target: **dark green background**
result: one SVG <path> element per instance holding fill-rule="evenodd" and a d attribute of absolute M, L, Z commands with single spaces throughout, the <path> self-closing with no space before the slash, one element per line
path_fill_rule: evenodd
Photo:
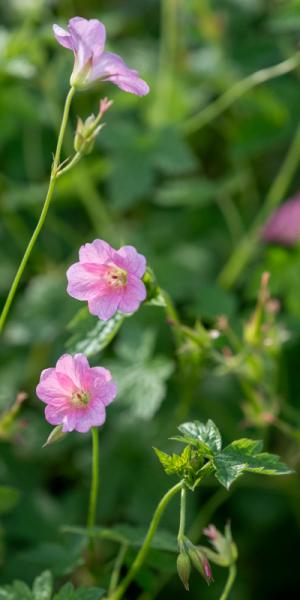
<path fill-rule="evenodd" d="M 114 244 L 131 243 L 146 255 L 162 286 L 170 292 L 185 322 L 192 325 L 196 317 L 212 328 L 218 315 L 226 313 L 238 332 L 254 305 L 260 276 L 264 270 L 271 270 L 271 289 L 281 302 L 280 320 L 291 333 L 278 360 L 279 394 L 293 407 L 299 406 L 300 318 L 300 250 L 296 246 L 290 249 L 258 245 L 257 252 L 230 290 L 217 283 L 218 274 L 253 222 L 289 148 L 300 117 L 300 69 L 251 91 L 206 127 L 186 133 L 185 124 L 189 117 L 246 75 L 287 58 L 297 50 L 300 34 L 300 5 L 299 1 L 227 0 L 177 0 L 178 22 L 173 22 L 176 1 L 172 2 L 161 20 L 159 0 L 49 1 L 2 0 L 0 39 L 0 253 L 0 293 L 3 301 L 40 211 L 47 184 L 58 125 L 72 67 L 72 54 L 57 45 L 51 30 L 53 21 L 65 26 L 71 16 L 97 17 L 106 24 L 109 49 L 117 52 L 149 82 L 152 91 L 145 99 L 126 94 L 107 84 L 76 96 L 64 150 L 66 157 L 72 153 L 72 139 L 77 115 L 84 117 L 97 110 L 99 98 L 107 95 L 115 100 L 93 152 L 76 169 L 59 182 L 47 221 L 20 287 L 0 349 L 0 410 L 10 407 L 20 389 L 28 392 L 13 439 L 1 442 L 0 475 L 2 484 L 16 487 L 21 494 L 16 506 L 2 515 L 0 534 L 1 583 L 20 577 L 29 582 L 46 567 L 51 567 L 59 583 L 75 571 L 74 583 L 105 586 L 115 546 L 100 545 L 98 562 L 90 568 L 73 568 L 80 560 L 80 541 L 60 532 L 61 525 L 84 524 L 90 473 L 90 436 L 72 434 L 59 445 L 40 450 L 50 430 L 34 391 L 41 370 L 52 365 L 63 352 L 68 333 L 65 327 L 81 305 L 67 296 L 65 270 L 76 259 L 79 246 L 100 236 Z M 101 496 L 98 521 L 107 526 L 122 522 L 146 527 L 156 503 L 171 481 L 163 474 L 151 446 L 167 450 L 180 418 L 214 419 L 226 441 L 246 435 L 265 438 L 267 450 L 280 453 L 287 463 L 296 469 L 300 458 L 299 446 L 271 428 L 266 431 L 243 429 L 242 392 L 233 376 L 220 377 L 208 363 L 193 382 L 189 407 L 184 405 L 182 383 L 178 380 L 172 335 L 161 308 L 143 307 L 124 327 L 115 343 L 94 362 L 111 365 L 113 374 L 122 364 L 124 376 L 134 367 L 143 346 L 156 400 L 152 406 L 143 385 L 143 367 L 108 413 L 108 420 L 100 434 L 101 462 Z M 296 477 L 272 479 L 248 476 L 235 484 L 213 516 L 206 512 L 198 530 L 211 519 L 222 529 L 228 517 L 239 549 L 238 577 L 231 599 L 238 600 L 297 598 L 300 594 L 299 558 L 300 480 Z M 150 600 L 157 583 L 167 581 L 157 599 L 186 597 L 175 573 L 175 557 L 154 552 L 127 597 Z M 218 599 L 227 573 L 216 566 L 210 589 L 196 574 L 192 575 L 190 598 Z M 189 499 L 189 524 L 193 522 L 217 487 L 212 481 Z M 176 498 L 164 517 L 163 526 L 176 534 L 179 505 Z M 300 189 L 299 168 L 288 189 L 288 196 Z M 144 588 L 151 595 L 139 596 Z M 152 364 L 152 353 L 160 358 Z"/>

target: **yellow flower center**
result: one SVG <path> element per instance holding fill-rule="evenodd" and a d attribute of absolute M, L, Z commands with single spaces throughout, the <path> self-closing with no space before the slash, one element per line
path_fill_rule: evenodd
<path fill-rule="evenodd" d="M 71 398 L 71 402 L 74 407 L 82 408 L 88 405 L 90 399 L 90 395 L 86 392 L 81 390 L 77 390 L 75 393 L 74 391 Z"/>
<path fill-rule="evenodd" d="M 109 285 L 114 288 L 122 287 L 126 285 L 127 283 L 127 271 L 113 264 L 109 266 L 109 267 L 106 274 L 106 280 Z"/>

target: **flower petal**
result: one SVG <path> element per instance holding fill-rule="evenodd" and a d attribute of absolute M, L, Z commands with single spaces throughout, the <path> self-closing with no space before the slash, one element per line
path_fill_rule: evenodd
<path fill-rule="evenodd" d="M 66 48 L 74 51 L 75 50 L 71 34 L 56 24 L 55 25 L 54 23 L 53 28 L 54 35 L 59 44 Z"/>
<path fill-rule="evenodd" d="M 149 91 L 149 87 L 147 83 L 138 76 L 138 72 L 136 70 L 130 69 L 119 55 L 109 52 L 103 52 L 97 60 L 93 60 L 93 66 L 88 78 L 89 83 L 90 83 L 99 79 L 112 82 L 120 88 L 125 91 L 142 96 L 147 94 Z"/>
<path fill-rule="evenodd" d="M 124 260 L 124 264 L 127 271 L 141 278 L 144 274 L 146 269 L 146 259 L 143 255 L 138 253 L 134 247 L 127 245 L 129 246 L 124 246 L 119 249 L 116 254 L 120 255 Z"/>
<path fill-rule="evenodd" d="M 81 262 L 95 263 L 99 264 L 103 264 L 112 257 L 114 251 L 112 247 L 106 242 L 104 240 L 96 239 L 92 243 L 88 243 L 82 246 L 79 251 L 79 257 Z"/>
<path fill-rule="evenodd" d="M 134 275 L 129 274 L 127 284 L 125 289 L 123 293 L 122 299 L 119 305 L 119 310 L 124 313 L 128 313 L 135 312 L 139 307 L 140 303 L 146 299 L 147 294 L 145 286 L 141 280 Z"/>
<path fill-rule="evenodd" d="M 97 316 L 101 319 L 105 321 L 109 319 L 114 315 L 117 310 L 122 297 L 122 292 L 120 287 L 119 289 L 115 289 L 106 294 L 102 296 L 97 296 L 93 298 L 89 299 L 88 303 L 90 314 Z"/>
<path fill-rule="evenodd" d="M 101 426 L 105 422 L 106 414 L 104 404 L 100 401 L 93 401 L 88 407 L 83 409 L 79 409 L 76 414 L 76 423 L 75 428 L 77 432 L 85 433 L 89 431 L 93 427 Z"/>
<path fill-rule="evenodd" d="M 69 22 L 68 28 L 71 34 L 78 40 L 78 44 L 83 43 L 90 51 L 91 55 L 98 56 L 103 52 L 106 38 L 106 29 L 102 22 L 96 19 L 92 19 L 88 20 L 81 17 L 74 17 Z"/>
<path fill-rule="evenodd" d="M 107 269 L 101 265 L 95 265 L 87 263 L 84 264 L 76 263 L 68 269 L 66 274 L 68 281 L 67 291 L 70 296 L 79 300 L 87 300 L 99 293 L 105 293 L 107 286 L 103 276 Z"/>

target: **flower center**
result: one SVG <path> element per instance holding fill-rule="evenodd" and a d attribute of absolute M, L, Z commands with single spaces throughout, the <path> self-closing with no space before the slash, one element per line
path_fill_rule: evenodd
<path fill-rule="evenodd" d="M 75 392 L 73 392 L 71 399 L 71 404 L 75 407 L 81 408 L 84 407 L 88 405 L 90 399 L 90 395 L 86 392 L 82 390 L 78 390 Z"/>
<path fill-rule="evenodd" d="M 127 283 L 127 271 L 113 264 L 108 267 L 107 272 L 105 278 L 109 286 L 116 288 L 125 286 Z"/>

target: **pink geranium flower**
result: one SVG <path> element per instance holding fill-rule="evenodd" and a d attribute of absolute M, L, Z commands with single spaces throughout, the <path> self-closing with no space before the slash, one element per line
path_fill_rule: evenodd
<path fill-rule="evenodd" d="M 46 404 L 45 415 L 48 422 L 53 425 L 62 425 L 62 432 L 69 432 L 75 430 L 83 433 L 89 431 L 93 427 L 101 426 L 105 422 L 106 416 L 105 407 L 114 400 L 117 392 L 116 386 L 112 379 L 110 371 L 101 367 L 90 367 L 87 358 L 82 354 L 71 355 L 65 354 L 58 360 L 55 368 L 49 368 L 42 371 L 39 384 L 36 389 L 37 397 Z"/>
<path fill-rule="evenodd" d="M 133 246 L 123 246 L 117 252 L 109 244 L 102 240 L 96 240 L 91 243 L 86 244 L 80 248 L 79 255 L 80 262 L 74 264 L 67 270 L 68 285 L 67 290 L 70 295 L 79 300 L 87 301 L 90 313 L 105 321 L 109 319 L 118 310 L 123 313 L 131 313 L 137 310 L 141 302 L 146 299 L 146 288 L 141 279 L 146 269 L 146 260 L 144 256 L 138 253 Z"/>
<path fill-rule="evenodd" d="M 262 233 L 262 237 L 264 241 L 289 246 L 296 244 L 300 238 L 300 195 L 299 193 L 285 202 L 278 208 L 277 208 L 268 221 L 265 226 Z"/>
<path fill-rule="evenodd" d="M 105 25 L 96 19 L 89 20 L 79 17 L 74 17 L 69 21 L 67 31 L 57 25 L 53 26 L 54 35 L 59 43 L 66 48 L 74 51 L 75 61 L 70 83 L 74 86 L 80 88 L 84 88 L 97 81 L 109 81 L 125 91 L 142 96 L 149 92 L 149 87 L 147 83 L 140 78 L 137 71 L 129 68 L 120 56 L 110 52 L 104 51 L 106 36 Z"/>

